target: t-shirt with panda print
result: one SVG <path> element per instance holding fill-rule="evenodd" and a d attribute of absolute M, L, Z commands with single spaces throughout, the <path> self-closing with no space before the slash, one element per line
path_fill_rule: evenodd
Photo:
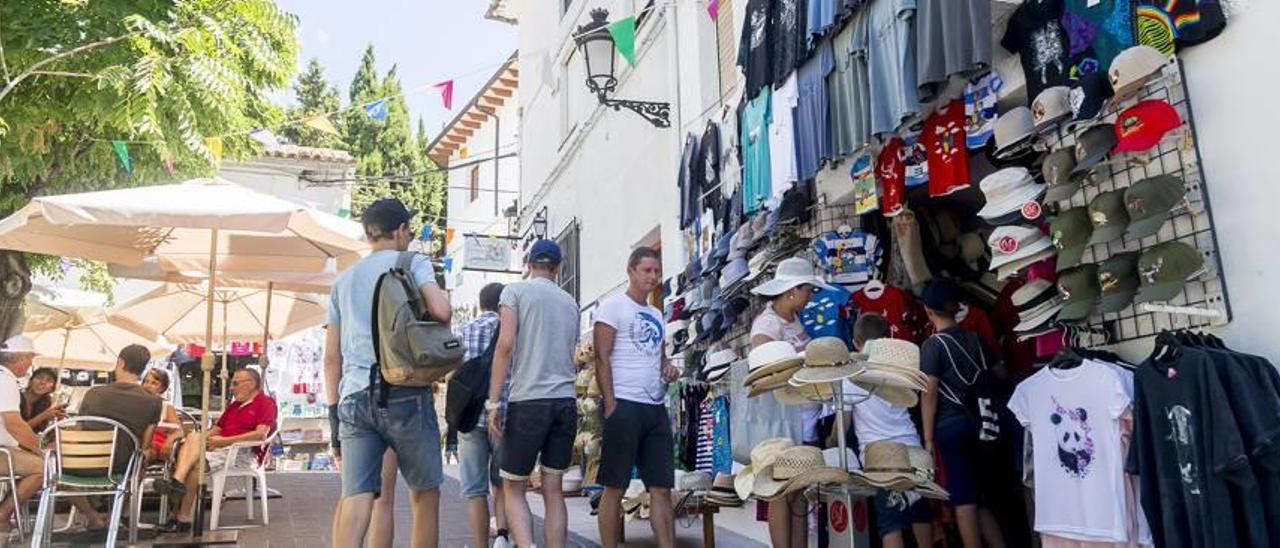
<path fill-rule="evenodd" d="M 1032 440 L 1036 506 L 1035 531 L 1080 541 L 1127 542 L 1129 518 L 1124 489 L 1125 456 L 1122 451 L 1120 419 L 1132 403 L 1119 375 L 1109 367 L 1096 361 L 1086 360 L 1080 365 L 1069 369 L 1045 368 L 1018 384 L 1007 406 L 1028 431 Z"/>

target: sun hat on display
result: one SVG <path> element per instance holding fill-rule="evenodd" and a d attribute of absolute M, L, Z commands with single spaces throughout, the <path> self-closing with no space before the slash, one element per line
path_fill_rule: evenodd
<path fill-rule="evenodd" d="M 1024 333 L 1033 331 L 1044 325 L 1054 318 L 1062 307 L 1062 300 L 1054 284 L 1047 279 L 1039 278 L 1028 282 L 1013 293 L 1011 300 L 1018 312 L 1019 323 L 1014 328 L 1015 333 Z"/>
<path fill-rule="evenodd" d="M 701 471 L 685 471 L 677 470 L 675 480 L 675 491 L 690 493 L 705 493 L 711 490 L 712 486 L 712 477 L 709 472 Z"/>
<path fill-rule="evenodd" d="M 1150 79 L 1159 75 L 1161 71 L 1170 61 L 1171 57 L 1148 45 L 1137 45 L 1124 50 L 1113 59 L 1108 73 L 1110 83 L 1116 98 L 1123 99 L 1141 90 Z"/>
<path fill-rule="evenodd" d="M 779 262 L 772 279 L 752 289 L 755 294 L 768 297 L 774 297 L 801 285 L 810 285 L 823 290 L 834 290 L 834 288 L 823 280 L 813 265 L 806 259 L 799 257 L 792 257 Z"/>
<path fill-rule="evenodd" d="M 1136 182 L 1125 190 L 1125 207 L 1130 221 L 1125 232 L 1125 238 L 1140 239 L 1156 234 L 1164 223 L 1168 214 L 1183 202 L 1187 194 L 1185 183 L 1178 177 L 1170 175 L 1160 175 Z"/>
<path fill-rule="evenodd" d="M 910 491 L 917 490 L 926 496 L 942 494 L 945 498 L 946 491 L 929 477 L 933 474 L 933 463 L 927 452 L 920 450 L 913 459 L 912 448 L 900 442 L 886 441 L 867 443 L 863 456 L 863 471 L 853 473 L 861 477 L 874 486 L 895 491 Z"/>
<path fill-rule="evenodd" d="M 791 406 L 807 405 L 815 403 L 830 402 L 835 399 L 834 383 L 815 383 L 809 384 L 798 382 L 793 376 L 786 385 L 774 392 L 775 399 L 781 404 Z"/>
<path fill-rule="evenodd" d="M 710 354 L 701 368 L 701 372 L 707 382 L 716 382 L 725 376 L 734 362 L 738 361 L 737 353 L 731 349 L 726 349 L 714 352 Z"/>
<path fill-rule="evenodd" d="M 750 462 L 734 476 L 734 489 L 740 500 L 747 500 L 751 495 L 756 475 L 765 468 L 772 465 L 774 461 L 782 451 L 796 444 L 792 440 L 778 437 L 763 440 L 752 448 L 749 456 Z"/>
<path fill-rule="evenodd" d="M 827 466 L 821 450 L 815 447 L 802 445 L 788 448 L 780 452 L 771 465 L 763 467 L 755 477 L 752 492 L 761 500 L 771 500 L 811 486 L 824 484 L 851 483 L 852 477 L 849 472 L 833 467 Z"/>
<path fill-rule="evenodd" d="M 996 227 L 987 240 L 992 253 L 992 259 L 989 269 L 998 271 L 998 279 L 1006 279 L 1025 267 L 1055 254 L 1056 250 L 1050 238 L 1037 228 L 1028 226 L 1009 225 Z"/>
<path fill-rule="evenodd" d="M 1070 88 L 1063 86 L 1054 86 L 1045 89 L 1035 98 L 1031 106 L 1036 131 L 1043 133 L 1055 127 L 1058 123 L 1072 115 L 1072 111 L 1070 103 Z"/>
<path fill-rule="evenodd" d="M 744 381 L 744 385 L 750 385 L 763 378 L 782 372 L 790 372 L 801 365 L 804 360 L 803 355 L 797 353 L 791 344 L 783 341 L 770 341 L 751 350 L 748 354 L 748 373 Z"/>
<path fill-rule="evenodd" d="M 1039 219 L 1042 215 L 1042 208 L 1038 200 L 1045 194 L 1045 185 L 1037 183 L 1028 170 L 1023 167 L 1008 167 L 995 172 L 985 177 L 979 185 L 985 200 L 985 206 L 978 212 L 978 216 L 989 221 L 1017 211 L 1022 219 L 1032 221 Z"/>
<path fill-rule="evenodd" d="M 936 471 L 932 455 L 922 447 L 914 446 L 908 446 L 908 455 L 917 483 L 915 491 L 925 497 L 945 500 L 949 498 L 949 494 L 939 484 L 935 483 Z"/>
<path fill-rule="evenodd" d="M 837 337 L 822 337 L 810 341 L 806 347 L 804 355 L 805 359 L 803 367 L 795 372 L 792 380 L 799 384 L 831 383 L 854 376 L 862 371 L 861 364 L 856 364 L 852 361 L 849 350 L 843 341 Z"/>
<path fill-rule="evenodd" d="M 997 159 L 1006 159 L 1028 148 L 1033 142 L 1036 134 L 1034 118 L 1030 108 L 1023 106 L 1018 106 L 1000 115 L 995 124 L 994 133 L 996 146 L 994 154 Z"/>
<path fill-rule="evenodd" d="M 918 392 L 923 391 L 927 383 L 927 376 L 919 370 L 919 347 L 911 342 L 897 339 L 883 338 L 865 342 L 861 360 L 865 363 L 866 370 L 849 381 L 895 406 L 907 408 L 914 407 L 918 402 Z"/>
<path fill-rule="evenodd" d="M 734 482 L 735 476 L 731 474 L 717 473 L 713 481 L 712 488 L 706 495 L 707 501 L 714 505 L 722 507 L 738 507 L 743 505 L 744 501 L 738 497 L 737 493 L 734 488 Z"/>

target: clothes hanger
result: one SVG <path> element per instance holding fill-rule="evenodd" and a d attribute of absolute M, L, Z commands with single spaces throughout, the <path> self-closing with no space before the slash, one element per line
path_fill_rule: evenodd
<path fill-rule="evenodd" d="M 1155 361 L 1160 362 L 1170 361 L 1177 358 L 1181 352 L 1181 345 L 1175 333 L 1170 331 L 1163 331 L 1155 337 L 1155 346 L 1152 357 Z"/>

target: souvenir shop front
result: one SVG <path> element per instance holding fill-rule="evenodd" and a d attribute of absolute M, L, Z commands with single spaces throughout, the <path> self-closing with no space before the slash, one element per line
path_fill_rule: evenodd
<path fill-rule="evenodd" d="M 760 504 L 757 516 L 809 503 L 812 529 L 831 527 L 833 545 L 876 543 L 880 533 L 898 529 L 913 543 L 911 521 L 939 524 L 956 543 L 982 535 L 991 546 L 1061 545 L 1250 546 L 1280 543 L 1280 454 L 1271 443 L 1280 431 L 1280 377 L 1268 359 L 1230 350 L 1231 343 L 1209 334 L 1232 320 L 1196 125 L 1182 57 L 1220 34 L 1229 22 L 1217 1 L 1025 0 L 818 1 L 748 0 L 738 56 L 747 91 L 734 108 L 687 138 L 678 179 L 687 267 L 665 283 L 668 338 L 686 373 L 675 392 L 678 465 L 735 485 L 712 502 Z M 853 326 L 864 316 L 882 317 L 880 340 L 856 341 Z M 915 508 L 922 499 L 929 519 L 884 512 L 885 507 Z"/>

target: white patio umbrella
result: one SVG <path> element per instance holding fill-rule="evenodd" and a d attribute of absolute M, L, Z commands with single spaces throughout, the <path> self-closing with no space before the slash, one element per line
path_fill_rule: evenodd
<path fill-rule="evenodd" d="M 106 296 L 100 294 L 70 289 L 36 285 L 27 296 L 25 315 L 24 335 L 32 339 L 37 355 L 34 362 L 37 366 L 64 367 L 98 370 L 110 370 L 114 368 L 120 350 L 129 344 L 142 344 L 154 353 L 160 353 L 167 349 L 167 345 L 160 341 L 108 323 L 105 317 Z"/>
<path fill-rule="evenodd" d="M 217 274 L 222 271 L 289 272 L 321 272 L 331 258 L 343 270 L 367 251 L 359 224 L 269 195 L 244 188 L 219 178 L 205 178 L 175 184 L 35 198 L 21 210 L 0 221 L 0 249 L 6 249 L 90 259 L 139 267 L 147 257 L 154 257 L 165 270 L 180 271 L 194 270 L 209 274 L 206 301 L 205 345 L 212 348 Z M 202 416 L 208 418 L 213 355 L 206 353 L 202 361 Z M 204 484 L 204 463 L 200 463 L 200 483 Z"/>
<path fill-rule="evenodd" d="M 24 317 L 25 315 L 24 332 L 40 331 L 53 328 L 60 328 L 75 322 L 86 323 L 87 319 L 104 316 L 107 298 L 104 294 L 35 283 L 25 298 Z"/>

